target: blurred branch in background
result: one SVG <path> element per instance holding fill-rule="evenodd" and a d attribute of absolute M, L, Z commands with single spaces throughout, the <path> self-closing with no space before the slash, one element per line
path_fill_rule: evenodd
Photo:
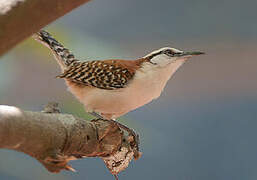
<path fill-rule="evenodd" d="M 0 55 L 2 55 L 18 43 L 31 35 L 36 32 L 40 29 L 53 21 L 69 12 L 75 8 L 90 0 L 36 0 L 38 1 L 32 0 L 0 0 L 0 28 L 1 26 L 0 33 Z"/>
<path fill-rule="evenodd" d="M 67 170 L 76 171 L 71 167 L 67 163 L 71 160 L 87 157 L 99 157 L 103 159 L 110 172 L 115 175 L 126 168 L 132 159 L 138 159 L 140 156 L 137 139 L 127 132 L 124 128 L 117 126 L 117 124 L 111 121 L 100 119 L 90 121 L 90 122 L 72 115 L 56 113 L 59 110 L 55 107 L 47 106 L 43 112 L 34 112 L 24 111 L 16 107 L 2 105 L 0 108 L 0 148 L 10 149 L 25 153 L 33 157 L 43 164 L 50 172 L 58 173 L 62 170 Z"/>

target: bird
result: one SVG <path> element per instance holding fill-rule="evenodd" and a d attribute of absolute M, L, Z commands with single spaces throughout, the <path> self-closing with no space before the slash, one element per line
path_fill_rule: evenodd
<path fill-rule="evenodd" d="M 47 47 L 51 50 L 61 69 L 61 74 L 56 77 L 61 78 L 65 80 L 68 89 L 84 106 L 86 111 L 94 115 L 107 119 L 114 120 L 121 116 L 146 104 L 159 97 L 161 94 L 168 81 L 181 66 L 189 59 L 194 56 L 203 54 L 205 53 L 200 51 L 184 52 L 184 51 L 169 47 L 165 47 L 154 51 L 142 57 L 133 60 L 115 59 L 99 60 L 81 61 L 75 58 L 73 54 L 53 37 L 51 34 L 44 30 L 41 30 L 34 34 L 33 38 Z"/>

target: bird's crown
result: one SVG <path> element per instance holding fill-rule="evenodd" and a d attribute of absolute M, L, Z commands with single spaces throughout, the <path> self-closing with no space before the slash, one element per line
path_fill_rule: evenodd
<path fill-rule="evenodd" d="M 172 57 L 175 55 L 184 53 L 183 52 L 183 51 L 173 48 L 169 47 L 168 47 L 165 47 L 161 48 L 150 53 L 143 57 L 146 58 L 151 59 L 159 55 L 163 55 L 162 54 Z"/>

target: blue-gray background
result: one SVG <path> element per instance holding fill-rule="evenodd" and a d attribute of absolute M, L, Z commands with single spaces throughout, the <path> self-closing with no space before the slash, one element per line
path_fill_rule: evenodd
<path fill-rule="evenodd" d="M 186 63 L 169 82 L 159 99 L 128 114 L 120 121 L 139 132 L 141 136 L 141 148 L 143 155 L 141 159 L 130 164 L 129 168 L 120 174 L 120 180 L 139 179 L 210 180 L 257 180 L 257 174 L 257 63 L 257 0 L 251 0 L 158 0 L 95 0 L 75 10 L 46 27 L 60 41 L 73 51 L 76 56 L 81 59 L 134 58 L 142 56 L 155 49 L 165 46 L 170 46 L 185 50 L 201 50 L 206 52 L 206 56 L 196 57 Z M 29 38 L 0 59 L 0 104 L 15 105 L 27 110 L 39 110 L 49 101 L 59 101 L 64 112 L 68 112 L 85 117 L 82 105 L 77 102 L 66 90 L 63 81 L 54 78 L 59 72 L 57 65 L 47 49 Z M 100 159 L 90 158 L 77 161 L 70 163 L 79 173 L 63 172 L 56 174 L 52 174 L 46 171 L 37 161 L 26 155 L 8 150 L 0 150 L 0 180 L 32 180 L 36 179 L 49 180 L 70 180 L 113 179 Z"/>

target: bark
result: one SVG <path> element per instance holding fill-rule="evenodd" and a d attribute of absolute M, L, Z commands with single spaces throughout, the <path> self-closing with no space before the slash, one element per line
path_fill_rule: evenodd
<path fill-rule="evenodd" d="M 0 56 L 2 55 L 21 41 L 35 33 L 48 24 L 79 6 L 89 1 L 90 0 L 1 0 L 0 3 Z"/>
<path fill-rule="evenodd" d="M 16 107 L 1 105 L 0 108 L 0 148 L 10 149 L 25 153 L 33 157 L 43 164 L 49 172 L 57 173 L 65 169 L 75 171 L 72 167 L 67 164 L 71 160 L 75 160 L 79 158 L 90 157 L 99 157 L 103 159 L 110 172 L 115 175 L 126 168 L 131 160 L 139 158 L 140 154 L 138 150 L 138 139 L 121 126 L 112 121 L 99 119 L 88 121 L 69 114 L 49 113 L 49 107 L 47 112 L 36 112 L 24 111 Z M 51 111 L 55 113 L 59 111 Z"/>

